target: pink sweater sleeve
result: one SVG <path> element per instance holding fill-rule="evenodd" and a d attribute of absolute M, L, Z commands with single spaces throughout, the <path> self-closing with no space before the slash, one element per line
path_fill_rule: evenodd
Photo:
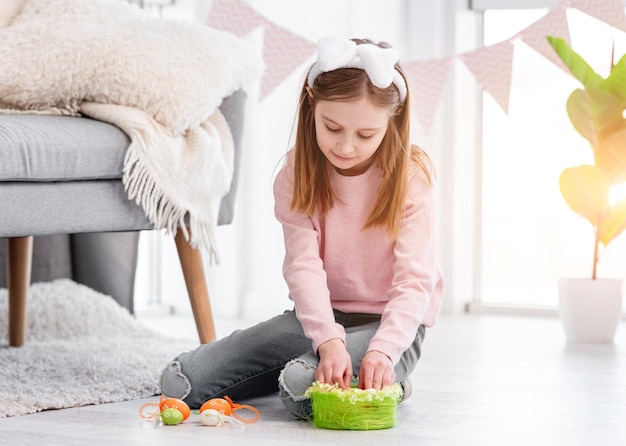
<path fill-rule="evenodd" d="M 443 293 L 443 277 L 437 261 L 435 242 L 435 219 L 433 191 L 422 172 L 418 169 L 409 181 L 409 196 L 404 210 L 401 229 L 393 249 L 395 259 L 392 270 L 392 282 L 387 296 L 388 300 L 382 313 L 381 326 L 370 342 L 368 350 L 376 350 L 387 354 L 395 364 L 414 339 L 417 328 L 421 324 L 433 326 L 440 310 Z"/>
<path fill-rule="evenodd" d="M 283 272 L 290 294 L 290 298 L 294 301 L 297 315 L 307 337 L 312 340 L 313 349 L 316 353 L 321 344 L 332 339 L 339 338 L 345 343 L 345 330 L 341 325 L 335 322 L 326 275 L 320 253 L 320 241 L 321 237 L 320 228 L 316 227 L 308 216 L 300 212 L 290 211 L 290 205 L 293 194 L 293 179 L 292 168 L 288 165 L 279 172 L 274 184 L 275 210 L 276 217 L 282 225 L 286 252 L 283 267 Z"/>

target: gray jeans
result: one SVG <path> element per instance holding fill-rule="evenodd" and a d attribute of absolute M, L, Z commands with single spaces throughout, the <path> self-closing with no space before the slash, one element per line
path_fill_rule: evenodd
<path fill-rule="evenodd" d="M 227 395 L 235 401 L 265 395 L 279 391 L 284 404 L 296 416 L 305 418 L 309 411 L 309 401 L 303 394 L 314 381 L 314 373 L 320 358 L 312 351 L 311 341 L 306 337 L 294 311 L 289 310 L 273 318 L 246 329 L 236 331 L 224 338 L 200 346 L 193 351 L 182 353 L 167 365 L 161 374 L 160 383 L 163 395 L 183 399 L 192 409 L 196 409 L 209 399 Z M 361 362 L 369 343 L 380 323 L 380 315 L 351 314 L 335 312 L 336 321 L 346 327 L 346 348 L 352 359 L 353 374 L 358 377 Z M 414 342 L 404 353 L 395 368 L 397 382 L 403 380 L 414 370 L 421 353 L 421 345 L 424 335 L 424 327 L 420 326 Z"/>

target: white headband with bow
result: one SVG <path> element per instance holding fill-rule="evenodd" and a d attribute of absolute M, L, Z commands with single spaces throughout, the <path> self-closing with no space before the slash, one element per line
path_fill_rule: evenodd
<path fill-rule="evenodd" d="M 382 48 L 373 44 L 364 44 L 358 45 L 352 40 L 330 36 L 321 38 L 318 43 L 318 61 L 312 66 L 307 79 L 307 86 L 312 87 L 315 80 L 322 73 L 342 68 L 357 68 L 365 71 L 373 85 L 380 88 L 388 88 L 392 83 L 397 87 L 402 102 L 406 100 L 407 89 L 403 76 L 394 68 L 399 58 L 397 51 L 392 48 Z"/>

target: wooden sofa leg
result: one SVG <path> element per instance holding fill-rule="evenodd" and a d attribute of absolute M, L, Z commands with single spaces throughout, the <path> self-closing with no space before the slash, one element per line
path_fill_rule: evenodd
<path fill-rule="evenodd" d="M 23 345 L 25 337 L 26 311 L 27 294 L 31 279 L 33 238 L 32 236 L 24 237 L 8 238 L 7 252 L 8 258 L 8 308 L 9 318 L 8 322 L 9 330 L 9 345 L 16 347 Z"/>
<path fill-rule="evenodd" d="M 175 238 L 176 245 L 189 296 L 190 301 L 201 343 L 205 344 L 216 339 L 215 328 L 204 271 L 201 252 L 193 247 L 186 241 L 182 231 L 177 231 Z"/>

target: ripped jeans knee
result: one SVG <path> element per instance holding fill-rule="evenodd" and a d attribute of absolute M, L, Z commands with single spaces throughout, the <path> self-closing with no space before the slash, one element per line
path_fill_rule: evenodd
<path fill-rule="evenodd" d="M 179 361 L 174 360 L 169 363 L 161 373 L 160 380 L 161 391 L 163 395 L 183 400 L 191 393 L 191 385 L 189 380 L 182 372 L 181 365 Z"/>
<path fill-rule="evenodd" d="M 310 398 L 305 395 L 306 390 L 312 385 L 315 380 L 315 373 L 317 366 L 315 359 L 310 361 L 302 357 L 291 360 L 287 363 L 279 375 L 279 395 L 284 405 L 292 414 L 301 419 L 308 420 L 311 416 L 311 405 Z"/>

